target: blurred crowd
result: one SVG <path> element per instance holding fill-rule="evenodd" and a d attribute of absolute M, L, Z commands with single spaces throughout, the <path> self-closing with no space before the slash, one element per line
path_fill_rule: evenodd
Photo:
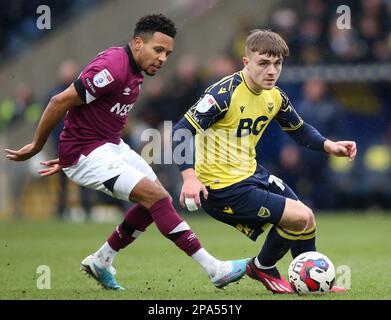
<path fill-rule="evenodd" d="M 268 128 L 258 147 L 258 159 L 268 168 L 277 174 L 296 190 L 301 199 L 316 208 L 327 209 L 391 208 L 391 188 L 387 180 L 391 179 L 391 146 L 390 142 L 391 128 L 391 111 L 388 106 L 391 96 L 389 89 L 390 81 L 367 81 L 358 77 L 349 81 L 342 82 L 338 79 L 327 82 L 318 77 L 308 77 L 305 81 L 298 83 L 282 82 L 278 84 L 289 96 L 294 106 L 303 118 L 318 129 L 326 137 L 357 141 L 359 153 L 355 163 L 349 163 L 298 147 L 274 125 Z M 289 45 L 290 55 L 283 64 L 299 66 L 338 64 L 342 67 L 347 64 L 386 63 L 391 62 L 391 0 L 334 1 L 318 0 L 297 1 L 281 1 L 274 9 L 267 24 L 260 24 L 249 19 L 243 18 L 238 20 L 237 29 L 227 50 L 229 55 L 240 68 L 244 51 L 244 42 L 249 30 L 256 28 L 272 29 L 282 35 Z M 343 20 L 347 29 L 341 29 L 337 21 L 346 11 L 347 7 L 350 11 L 350 17 Z M 344 11 L 336 11 L 339 6 L 344 6 Z"/>
<path fill-rule="evenodd" d="M 65 22 L 74 17 L 79 16 L 100 0 L 48 0 L 44 1 L 38 0 L 0 0 L 0 63 L 4 63 L 7 59 L 15 57 L 49 32 L 58 28 Z M 37 8 L 42 5 L 47 6 L 50 10 L 50 15 L 51 19 L 50 28 L 47 32 L 41 32 L 36 25 L 38 17 L 45 12 L 41 11 L 37 12 Z"/>
<path fill-rule="evenodd" d="M 294 106 L 304 120 L 316 127 L 323 135 L 332 139 L 357 141 L 358 153 L 356 161 L 351 163 L 343 159 L 331 158 L 321 153 L 307 150 L 297 145 L 272 122 L 257 147 L 257 157 L 261 164 L 288 183 L 303 201 L 315 208 L 326 210 L 341 209 L 352 209 L 391 208 L 391 126 L 391 111 L 388 107 L 391 96 L 388 82 L 364 82 L 356 81 L 340 83 L 326 82 L 320 78 L 309 78 L 301 84 L 283 83 L 279 85 L 289 96 Z M 190 54 L 175 60 L 176 72 L 168 82 L 159 76 L 146 79 L 142 92 L 142 99 L 133 109 L 122 137 L 135 150 L 140 152 L 145 144 L 141 138 L 145 129 L 152 127 L 161 131 L 164 144 L 170 137 L 163 129 L 163 121 L 171 121 L 175 124 L 181 117 L 198 99 L 207 86 L 223 77 L 241 69 L 244 41 L 248 31 L 254 28 L 269 28 L 280 33 L 289 44 L 291 53 L 285 64 L 292 65 L 329 63 L 388 62 L 391 56 L 391 0 L 342 1 L 351 7 L 351 30 L 339 30 L 336 26 L 336 11 L 339 1 L 335 1 L 331 4 L 324 0 L 308 0 L 299 8 L 283 4 L 276 7 L 265 25 L 239 18 L 237 29 L 225 54 L 214 56 L 201 64 L 197 57 Z M 27 123 L 36 124 L 49 98 L 69 85 L 77 77 L 81 67 L 72 61 L 64 61 L 59 68 L 58 83 L 49 91 L 46 101 L 37 101 L 28 84 L 22 82 L 15 90 L 14 96 L 4 98 L 0 103 L 0 132 L 13 132 Z M 177 207 L 181 183 L 180 174 L 175 165 L 152 164 L 160 180 L 173 197 Z M 80 192 L 81 204 L 85 213 L 89 213 L 94 204 L 101 202 L 113 202 L 113 198 L 83 188 Z M 67 215 L 67 179 L 61 174 L 57 213 L 61 216 Z M 53 133 L 51 142 L 55 151 L 59 132 L 62 127 L 61 123 Z M 119 202 L 114 204 L 123 209 L 126 204 Z"/>
<path fill-rule="evenodd" d="M 391 0 L 336 0 L 332 1 L 322 0 L 305 0 L 303 1 L 287 1 L 280 3 L 271 14 L 269 24 L 265 26 L 280 34 L 287 42 L 290 48 L 290 57 L 286 63 L 290 64 L 302 64 L 306 65 L 324 63 L 390 62 L 391 58 Z M 239 62 L 243 54 L 243 44 L 248 30 L 260 26 L 247 19 L 240 19 L 238 26 L 238 30 L 233 42 L 231 53 Z M 346 11 L 342 8 L 349 8 L 351 14 L 349 19 L 342 17 Z M 340 23 L 344 24 L 347 29 L 341 29 L 336 21 L 340 18 Z M 341 6 L 342 10 L 337 13 L 337 8 Z"/>

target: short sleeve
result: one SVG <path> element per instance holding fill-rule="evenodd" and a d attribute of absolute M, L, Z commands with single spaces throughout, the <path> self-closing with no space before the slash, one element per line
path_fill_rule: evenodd
<path fill-rule="evenodd" d="M 224 117 L 228 110 L 230 102 L 231 96 L 231 92 L 222 86 L 215 85 L 208 88 L 198 101 L 189 109 L 185 115 L 185 117 L 192 125 L 197 131 L 202 131 L 207 129 L 211 126 L 216 122 Z"/>
<path fill-rule="evenodd" d="M 75 82 L 75 87 L 79 95 L 87 104 L 106 94 L 116 91 L 121 85 L 123 81 L 121 75 L 115 72 L 116 68 L 113 64 L 115 60 L 104 53 L 99 55 L 89 64 L 85 67 L 78 78 Z"/>

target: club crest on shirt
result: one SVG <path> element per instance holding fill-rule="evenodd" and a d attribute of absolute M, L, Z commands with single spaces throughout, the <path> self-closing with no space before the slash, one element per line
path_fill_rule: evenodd
<path fill-rule="evenodd" d="M 269 114 L 270 112 L 271 114 L 274 108 L 274 103 L 272 102 L 268 102 L 268 106 L 267 106 Z"/>
<path fill-rule="evenodd" d="M 102 88 L 114 81 L 114 79 L 113 77 L 107 69 L 104 69 L 96 74 L 93 79 L 93 82 L 96 87 Z"/>

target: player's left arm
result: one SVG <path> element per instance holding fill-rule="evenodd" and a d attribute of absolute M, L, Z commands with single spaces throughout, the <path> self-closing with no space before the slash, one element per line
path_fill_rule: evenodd
<path fill-rule="evenodd" d="M 277 88 L 280 92 L 282 97 L 282 105 L 275 119 L 283 130 L 289 134 L 296 142 L 310 149 L 326 152 L 332 155 L 340 157 L 348 157 L 350 161 L 354 160 L 357 152 L 356 142 L 352 141 L 337 141 L 335 142 L 326 138 L 321 134 L 312 126 L 304 121 L 295 110 L 289 99 L 281 89 Z"/>
<path fill-rule="evenodd" d="M 349 161 L 353 161 L 355 158 L 357 153 L 357 149 L 356 142 L 354 141 L 337 141 L 335 142 L 327 139 L 324 143 L 324 150 L 328 153 L 338 157 L 348 157 Z"/>

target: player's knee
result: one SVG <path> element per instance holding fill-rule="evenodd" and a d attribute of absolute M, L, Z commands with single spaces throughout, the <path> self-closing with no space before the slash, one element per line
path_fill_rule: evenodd
<path fill-rule="evenodd" d="M 310 219 L 310 215 L 309 211 L 304 209 L 304 210 L 299 211 L 295 214 L 293 219 L 292 220 L 290 228 L 293 230 L 291 231 L 303 231 L 308 228 L 307 227 L 309 223 Z"/>
<path fill-rule="evenodd" d="M 315 222 L 315 217 L 312 210 L 311 209 L 307 207 L 308 216 L 309 216 L 307 227 L 307 229 L 309 229 L 315 227 L 316 223 Z"/>
<path fill-rule="evenodd" d="M 306 229 L 309 229 L 314 227 L 315 225 L 315 219 L 314 214 L 311 208 L 302 203 L 303 208 L 303 212 L 304 210 L 308 216 L 308 221 Z"/>
<path fill-rule="evenodd" d="M 313 215 L 312 211 L 305 205 L 299 201 L 295 201 L 288 199 L 286 203 L 285 212 L 284 210 L 283 216 L 279 224 L 282 227 L 295 232 L 301 232 L 307 229 L 308 225 L 310 222 Z"/>
<path fill-rule="evenodd" d="M 157 202 L 165 198 L 170 198 L 171 202 L 172 200 L 168 193 L 162 186 L 157 184 L 154 182 L 147 180 L 149 179 L 144 179 L 138 184 L 136 186 L 132 191 L 129 198 L 131 201 L 136 202 L 148 209 Z"/>
<path fill-rule="evenodd" d="M 162 187 L 157 185 L 152 191 L 151 189 L 150 200 L 152 203 L 153 204 L 165 198 L 170 198 L 171 202 L 172 200 L 172 199 L 168 192 Z"/>

